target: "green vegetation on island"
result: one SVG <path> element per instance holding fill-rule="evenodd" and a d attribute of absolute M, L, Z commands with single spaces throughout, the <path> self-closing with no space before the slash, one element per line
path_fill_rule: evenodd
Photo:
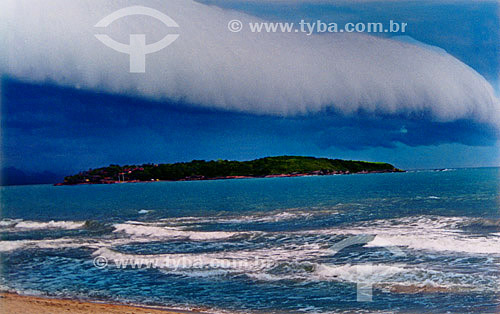
<path fill-rule="evenodd" d="M 218 160 L 214 161 L 194 160 L 190 162 L 182 162 L 170 164 L 159 164 L 127 165 L 123 166 L 115 165 L 86 171 L 66 177 L 63 184 L 67 185 L 78 184 L 101 184 L 121 182 L 167 181 L 228 179 L 254 177 L 270 177 L 316 175 L 326 175 L 360 173 L 389 172 L 403 172 L 388 163 L 357 161 L 311 157 L 291 156 L 280 156 L 278 157 L 269 157 L 248 161 L 238 161 Z"/>

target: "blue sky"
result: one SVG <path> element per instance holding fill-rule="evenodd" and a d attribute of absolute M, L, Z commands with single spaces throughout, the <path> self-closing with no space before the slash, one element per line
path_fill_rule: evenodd
<path fill-rule="evenodd" d="M 97 82 L 88 83 L 92 74 L 78 72 L 100 62 L 95 56 L 73 67 L 64 67 L 54 75 L 40 72 L 41 62 L 30 64 L 29 69 L 10 67 L 2 71 L 2 167 L 11 167 L 5 173 L 18 174 L 13 167 L 27 174 L 48 171 L 56 175 L 44 174 L 49 180 L 84 169 L 116 163 L 122 164 L 187 161 L 194 159 L 234 159 L 243 160 L 272 155 L 304 155 L 389 162 L 404 169 L 488 166 L 500 166 L 498 125 L 480 115 L 479 104 L 472 104 L 464 110 L 468 103 L 454 105 L 452 96 L 441 97 L 451 103 L 429 104 L 421 110 L 411 107 L 390 111 L 381 103 L 374 111 L 365 105 L 353 111 L 345 111 L 343 106 L 323 105 L 318 109 L 309 109 L 304 112 L 280 111 L 284 105 L 274 100 L 269 101 L 274 110 L 267 110 L 265 98 L 251 98 L 252 94 L 266 94 L 248 78 L 249 96 L 233 89 L 224 81 L 223 105 L 219 102 L 217 86 L 202 79 L 211 66 L 201 68 L 189 80 L 185 94 L 177 91 L 159 96 L 151 91 L 158 81 L 155 77 L 144 77 L 149 85 L 140 85 L 143 78 L 126 73 L 117 77 L 103 65 Z M 222 7 L 225 12 L 231 9 L 272 21 L 324 20 L 340 23 L 396 20 L 409 22 L 408 36 L 424 44 L 436 46 L 476 71 L 498 92 L 500 33 L 498 3 L 485 1 L 479 2 L 453 1 L 449 2 L 423 1 L 334 3 L 309 1 L 267 3 L 263 1 L 227 1 L 207 0 L 201 2 Z M 274 99 L 285 98 L 300 108 L 300 102 L 284 88 Z M 191 61 L 179 53 L 177 62 L 170 60 L 167 66 L 171 69 Z M 252 61 L 251 57 L 240 60 L 243 71 L 252 72 Z M 135 82 L 135 88 L 110 86 L 122 80 Z M 176 78 L 181 82 L 188 81 L 179 70 L 166 84 Z M 320 89 L 310 90 L 328 99 L 331 95 Z M 216 66 L 227 59 L 221 51 L 220 60 L 211 58 Z M 342 66 L 344 60 L 332 60 L 329 67 Z M 443 94 L 455 87 L 448 83 L 442 87 Z M 369 62 L 376 63 L 386 57 L 378 56 Z M 420 90 L 409 82 L 408 90 Z M 209 44 L 217 47 L 218 41 L 213 39 Z M 283 80 L 288 81 L 288 73 L 284 72 Z M 432 102 L 434 95 L 427 96 L 428 102 Z M 217 71 L 212 80 L 222 75 Z M 207 90 L 198 87 L 207 83 Z M 298 97 L 308 102 L 307 97 L 303 95 Z M 281 51 L 272 52 L 279 58 Z M 183 20 L 169 12 L 174 19 Z M 33 60 L 26 57 L 25 64 Z M 274 89 L 282 88 L 278 82 Z"/>

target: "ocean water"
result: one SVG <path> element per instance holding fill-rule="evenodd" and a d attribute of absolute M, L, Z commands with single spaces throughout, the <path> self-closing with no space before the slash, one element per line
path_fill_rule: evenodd
<path fill-rule="evenodd" d="M 1 289 L 25 294 L 77 298 L 162 306 L 179 309 L 203 309 L 210 312 L 265 313 L 494 313 L 500 312 L 500 200 L 498 168 L 481 168 L 362 175 L 151 183 L 54 187 L 49 185 L 2 187 L 0 231 Z"/>

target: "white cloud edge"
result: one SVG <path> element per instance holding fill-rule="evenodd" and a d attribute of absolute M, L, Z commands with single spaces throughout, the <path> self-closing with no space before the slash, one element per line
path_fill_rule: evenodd
<path fill-rule="evenodd" d="M 414 45 L 363 35 L 347 37 L 338 35 L 301 37 L 287 34 L 232 34 L 225 29 L 227 21 L 235 17 L 245 21 L 258 21 L 256 17 L 187 1 L 143 1 L 144 5 L 168 12 L 181 26 L 181 39 L 163 52 L 147 58 L 148 73 L 141 78 L 124 72 L 124 55 L 114 52 L 94 39 L 92 25 L 103 16 L 124 5 L 119 1 L 103 1 L 90 10 L 84 1 L 65 2 L 55 1 L 38 7 L 28 0 L 4 0 L 0 16 L 4 28 L 1 32 L 7 39 L 7 48 L 0 53 L 0 69 L 3 74 L 38 82 L 49 79 L 59 84 L 101 90 L 114 93 L 130 93 L 158 99 L 182 99 L 199 105 L 260 114 L 290 115 L 314 113 L 331 107 L 348 115 L 360 109 L 375 113 L 400 114 L 430 111 L 437 120 L 448 121 L 465 118 L 487 123 L 500 127 L 500 102 L 489 83 L 475 71 L 452 56 Z M 280 55 L 271 55 L 264 52 L 274 50 Z"/>

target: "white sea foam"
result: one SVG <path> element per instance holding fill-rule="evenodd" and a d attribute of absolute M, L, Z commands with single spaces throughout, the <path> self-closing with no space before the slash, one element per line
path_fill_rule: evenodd
<path fill-rule="evenodd" d="M 288 208 L 290 209 L 275 211 L 254 213 L 250 215 L 227 216 L 197 217 L 186 217 L 166 218 L 159 220 L 162 222 L 173 225 L 209 223 L 227 224 L 263 223 L 287 221 L 301 219 L 308 219 L 318 215 L 331 215 L 338 214 L 338 211 L 329 209 L 321 210 L 313 209 L 313 210 L 293 208 Z"/>
<path fill-rule="evenodd" d="M 103 257 L 113 262 L 116 267 L 121 268 L 131 267 L 138 268 L 142 268 L 146 267 L 151 268 L 165 269 L 175 271 L 186 269 L 212 269 L 238 271 L 243 272 L 267 267 L 267 260 L 261 260 L 254 258 L 250 255 L 246 256 L 237 254 L 233 255 L 226 253 L 179 254 L 156 254 L 150 255 L 128 254 L 118 252 L 108 248 L 102 248 L 95 251 L 93 255 Z"/>
<path fill-rule="evenodd" d="M 370 283 L 378 287 L 389 288 L 393 287 L 426 288 L 439 288 L 444 290 L 465 291 L 499 291 L 496 277 L 490 274 L 466 273 L 459 273 L 451 271 L 444 271 L 412 266 L 405 264 L 338 264 L 340 265 L 312 263 L 306 261 L 298 262 L 304 255 L 294 259 L 292 254 L 288 256 L 288 263 L 281 259 L 285 255 L 281 253 L 278 258 L 281 262 L 263 263 L 253 263 L 249 258 L 247 267 L 223 268 L 210 268 L 214 260 L 207 257 L 215 258 L 212 254 L 204 255 L 202 261 L 196 263 L 198 269 L 194 270 L 187 267 L 172 269 L 161 269 L 164 273 L 184 276 L 205 277 L 227 275 L 237 271 L 244 274 L 250 278 L 260 281 L 275 281 L 288 280 L 309 282 L 326 281 L 361 283 Z M 197 260 L 201 256 L 191 255 L 190 261 Z M 124 258 L 125 256 L 118 253 L 114 258 Z M 257 256 L 261 256 L 259 252 L 251 252 Z M 178 254 L 177 258 L 183 259 L 186 258 Z M 223 259 L 227 262 L 227 256 Z M 282 269 L 276 271 L 277 267 Z M 156 258 L 151 256 L 148 258 Z"/>
<path fill-rule="evenodd" d="M 154 238 L 186 238 L 198 241 L 209 240 L 226 239 L 235 236 L 238 232 L 231 232 L 215 231 L 211 232 L 195 231 L 189 231 L 174 227 L 160 226 L 149 225 L 133 222 L 126 222 L 128 223 L 114 224 L 115 232 L 122 232 L 134 236 L 148 236 Z"/>
<path fill-rule="evenodd" d="M 5 229 L 13 229 L 11 228 L 20 229 L 32 230 L 55 229 L 62 229 L 66 230 L 77 229 L 84 227 L 85 223 L 84 221 L 56 221 L 52 220 L 47 222 L 37 221 L 25 221 L 21 219 L 5 219 L 0 221 L 0 228 Z"/>
<path fill-rule="evenodd" d="M 0 220 L 0 228 L 7 228 L 15 226 L 15 225 L 21 221 L 23 220 L 21 219 L 2 219 L 4 220 Z"/>
<path fill-rule="evenodd" d="M 128 265 L 145 266 L 153 266 L 171 275 L 198 277 L 212 277 L 241 274 L 260 281 L 294 280 L 305 281 L 330 281 L 357 282 L 370 281 L 382 287 L 405 286 L 410 287 L 436 287 L 445 289 L 474 290 L 498 290 L 498 284 L 491 269 L 495 269 L 494 261 L 485 266 L 487 271 L 462 272 L 459 268 L 445 268 L 435 265 L 377 264 L 371 265 L 362 260 L 348 260 L 343 264 L 335 264 L 344 261 L 335 257 L 330 248 L 336 235 L 363 234 L 372 234 L 376 237 L 365 246 L 372 247 L 397 246 L 418 250 L 447 251 L 463 253 L 481 253 L 492 254 L 494 260 L 495 254 L 500 254 L 500 233 L 490 233 L 486 236 L 476 236 L 463 232 L 461 227 L 475 221 L 474 218 L 460 217 L 417 216 L 394 219 L 386 219 L 354 223 L 334 228 L 295 232 L 251 232 L 197 231 L 183 229 L 194 223 L 198 218 L 194 217 L 174 218 L 168 221 L 145 222 L 129 221 L 114 225 L 115 233 L 112 238 L 68 238 L 37 240 L 0 241 L 0 252 L 6 252 L 21 249 L 39 248 L 44 249 L 78 248 L 86 247 L 94 250 L 93 256 L 99 255 L 108 259 L 111 265 L 123 265 L 124 260 Z M 132 243 L 146 243 L 154 241 L 168 241 L 172 239 L 186 239 L 196 241 L 225 240 L 241 234 L 258 234 L 263 237 L 260 241 L 266 241 L 267 247 L 236 249 L 198 253 L 152 254 L 146 255 L 121 253 L 119 246 Z M 275 217 L 279 219 L 287 219 L 291 216 L 278 212 L 258 218 Z M 16 225 L 22 221 L 10 222 L 6 220 L 3 225 L 16 229 Z M 182 221 L 187 225 L 168 225 L 174 221 Z M 320 264 L 317 258 L 325 258 Z M 434 265 L 440 268 L 428 269 Z M 210 220 L 209 216 L 201 219 Z"/>
<path fill-rule="evenodd" d="M 16 250 L 21 248 L 25 246 L 25 242 L 23 241 L 0 241 L 0 252 L 6 252 Z"/>
<path fill-rule="evenodd" d="M 26 221 L 21 221 L 15 225 L 16 228 L 31 229 L 66 229 L 66 230 L 82 228 L 85 224 L 85 222 L 69 221 L 56 221 L 52 220 L 48 222 Z"/>
<path fill-rule="evenodd" d="M 288 211 L 275 212 L 254 214 L 254 215 L 241 216 L 232 218 L 224 218 L 216 220 L 219 223 L 255 223 L 276 222 L 293 220 L 300 219 L 309 219 L 320 212 L 311 211 L 287 210 Z M 337 212 L 330 211 L 331 214 L 336 214 Z"/>
<path fill-rule="evenodd" d="M 35 248 L 42 249 L 54 249 L 77 248 L 86 248 L 97 249 L 105 247 L 110 247 L 128 244 L 132 242 L 149 242 L 150 238 L 136 238 L 132 239 L 128 238 L 106 239 L 86 238 L 66 238 L 47 239 L 39 240 L 20 240 L 0 241 L 0 252 L 7 252 L 22 249 L 31 249 Z"/>
<path fill-rule="evenodd" d="M 443 250 L 438 243 L 428 242 L 431 237 L 445 235 L 445 240 L 449 240 L 451 235 L 460 236 L 458 226 L 468 218 L 422 216 L 398 219 L 380 220 L 353 224 L 346 228 L 308 231 L 304 234 L 313 239 L 319 236 L 319 242 L 310 243 L 304 238 L 304 242 L 296 242 L 304 233 L 290 233 L 283 238 L 287 241 L 271 240 L 275 233 L 265 233 L 266 239 L 272 247 L 267 248 L 236 250 L 227 250 L 215 252 L 170 254 L 151 254 L 147 255 L 122 253 L 115 248 L 124 244 L 168 240 L 174 238 L 205 239 L 211 240 L 231 237 L 235 233 L 227 232 L 198 232 L 163 226 L 159 223 L 130 222 L 115 225 L 115 232 L 120 233 L 121 237 L 106 239 L 86 238 L 67 238 L 39 240 L 0 241 L 0 251 L 4 252 L 13 250 L 34 248 L 49 249 L 74 248 L 87 247 L 95 250 L 93 255 L 107 258 L 110 266 L 135 265 L 134 268 L 147 266 L 157 268 L 163 272 L 174 275 L 196 277 L 213 277 L 240 274 L 262 281 L 292 280 L 314 281 L 371 282 L 381 287 L 405 286 L 410 287 L 436 287 L 440 289 L 477 290 L 498 291 L 495 276 L 487 272 L 458 273 L 451 269 L 445 271 L 429 269 L 423 266 L 400 264 L 337 264 L 319 263 L 314 260 L 320 257 L 332 258 L 331 251 L 324 241 L 331 241 L 324 237 L 324 233 L 347 234 L 375 233 L 376 237 L 367 246 L 399 245 L 419 249 Z M 477 248 L 463 247 L 461 252 L 483 252 L 485 247 L 476 243 Z M 486 237 L 467 238 L 464 236 L 456 241 L 486 241 Z M 388 243 L 383 242 L 386 237 L 392 237 Z M 451 245 L 463 245 L 463 243 L 452 243 Z"/>
<path fill-rule="evenodd" d="M 404 246 L 412 249 L 421 250 L 446 251 L 483 254 L 500 254 L 500 237 L 477 237 L 475 238 L 450 235 L 426 234 L 421 234 L 412 235 L 410 234 L 401 235 L 393 234 L 377 235 L 374 240 L 365 246 L 369 247 L 400 246 Z"/>
<path fill-rule="evenodd" d="M 165 274 L 182 276 L 187 277 L 201 278 L 214 277 L 224 276 L 230 274 L 230 272 L 226 270 L 220 270 L 222 269 L 214 270 L 194 270 L 182 271 L 168 270 L 160 269 L 160 273 L 161 272 Z"/>
<path fill-rule="evenodd" d="M 37 248 L 44 249 L 53 249 L 72 248 L 76 248 L 84 246 L 89 246 L 92 242 L 87 242 L 75 239 L 67 238 L 61 238 L 59 239 L 33 240 L 26 240 L 4 241 L 0 241 L 0 252 L 6 252 L 21 249 Z"/>
<path fill-rule="evenodd" d="M 247 273 L 248 277 L 261 281 L 271 281 L 290 280 L 310 282 L 321 281 L 331 281 L 357 283 L 369 283 L 376 287 L 388 288 L 397 287 L 407 287 L 416 291 L 420 289 L 433 288 L 439 288 L 442 290 L 465 291 L 492 291 L 496 292 L 500 291 L 497 281 L 497 278 L 493 275 L 473 273 L 459 273 L 451 271 L 441 271 L 424 268 L 414 267 L 404 264 L 342 264 L 338 265 L 328 264 L 315 264 L 312 272 L 302 271 L 296 272 L 290 271 L 277 274 L 264 271 L 259 272 Z"/>
<path fill-rule="evenodd" d="M 375 235 L 375 238 L 366 245 L 368 247 L 376 247 L 399 246 L 417 250 L 424 250 L 458 252 L 477 254 L 500 254 L 500 237 L 495 233 L 484 236 L 472 236 L 462 231 L 459 227 L 465 223 L 473 221 L 474 218 L 460 217 L 417 216 L 397 219 L 378 220 L 353 224 L 344 227 L 310 231 L 305 233 L 326 234 L 340 234 L 347 235 L 368 234 Z"/>
<path fill-rule="evenodd" d="M 313 274 L 313 278 L 321 280 L 336 280 L 352 282 L 379 282 L 400 273 L 408 271 L 402 265 L 365 264 L 353 265 L 349 264 L 339 265 L 332 265 L 318 264 Z"/>
<path fill-rule="evenodd" d="M 381 282 L 397 274 L 408 271 L 404 267 L 404 265 L 363 264 L 354 265 L 348 264 L 337 265 L 321 264 L 313 263 L 311 272 L 303 271 L 293 271 L 277 274 L 265 272 L 261 272 L 248 274 L 249 277 L 259 280 L 264 281 L 293 280 L 316 281 L 331 281 L 354 282 Z"/>
<path fill-rule="evenodd" d="M 418 216 L 395 219 L 377 220 L 366 222 L 354 223 L 346 226 L 317 230 L 283 233 L 276 234 L 271 232 L 203 231 L 186 230 L 181 226 L 168 226 L 168 221 L 154 222 L 137 222 L 131 221 L 114 225 L 115 233 L 122 233 L 124 238 L 116 239 L 102 244 L 107 246 L 114 241 L 117 243 L 159 241 L 173 239 L 188 239 L 194 241 L 224 240 L 243 234 L 259 234 L 268 238 L 275 248 L 285 249 L 286 251 L 295 250 L 294 255 L 302 249 L 298 247 L 286 247 L 279 242 L 294 240 L 294 235 L 307 234 L 313 237 L 324 235 L 372 234 L 376 237 L 365 246 L 372 247 L 398 246 L 418 250 L 444 251 L 480 254 L 500 254 L 500 234 L 495 233 L 479 236 L 474 236 L 463 232 L 460 226 L 474 221 L 474 218 L 460 217 Z M 76 229 L 84 226 L 85 222 L 69 221 L 56 221 L 44 222 L 13 220 L 3 219 L 0 225 L 11 230 L 69 229 Z M 0 250 L 8 251 L 28 246 L 41 247 L 48 247 L 50 244 L 43 244 L 45 240 L 41 240 L 40 244 L 33 240 L 21 240 L 19 241 L 0 241 Z M 281 212 L 257 218 L 252 216 L 253 221 L 261 220 L 287 219 L 298 213 L 289 214 L 285 212 Z M 183 217 L 184 221 L 194 222 L 197 217 Z M 329 254 L 325 251 L 317 250 L 314 254 Z M 325 239 L 315 239 L 320 243 L 325 241 Z M 273 240 L 276 235 L 281 236 Z M 282 249 L 275 252 L 283 252 Z M 242 219 L 247 219 L 245 215 Z"/>
<path fill-rule="evenodd" d="M 317 255 L 323 250 L 317 245 L 306 244 L 300 246 L 278 247 L 270 249 L 263 249 L 215 252 L 205 253 L 177 254 L 128 254 L 117 251 L 109 247 L 103 247 L 95 251 L 92 255 L 105 257 L 109 261 L 113 261 L 115 266 L 121 267 L 121 265 L 129 266 L 134 265 L 140 265 L 144 267 L 150 267 L 162 269 L 170 271 L 178 271 L 196 269 L 222 269 L 226 271 L 243 273 L 248 274 L 256 273 L 268 270 L 281 263 L 291 263 L 296 260 L 303 260 L 312 256 Z"/>
<path fill-rule="evenodd" d="M 443 271 L 413 267 L 403 264 L 390 265 L 382 264 L 367 264 L 353 265 L 349 264 L 341 265 L 330 265 L 318 264 L 312 277 L 321 280 L 330 280 L 352 282 L 366 282 L 387 287 L 396 286 L 419 287 L 438 287 L 446 289 L 461 290 L 482 290 L 499 291 L 496 278 L 491 275 L 480 274 L 458 273 L 450 271 Z"/>

